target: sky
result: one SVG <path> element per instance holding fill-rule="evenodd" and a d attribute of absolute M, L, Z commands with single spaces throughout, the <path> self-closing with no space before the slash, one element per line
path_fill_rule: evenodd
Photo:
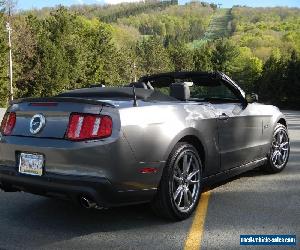
<path fill-rule="evenodd" d="M 55 6 L 60 4 L 68 6 L 74 4 L 96 4 L 94 3 L 103 4 L 114 4 L 122 2 L 134 2 L 140 0 L 18 0 L 17 8 L 25 10 L 28 9 L 35 8 L 50 7 Z M 211 2 L 218 3 L 222 4 L 222 7 L 232 7 L 232 5 L 245 5 L 253 7 L 268 7 L 281 6 L 296 7 L 300 7 L 300 0 L 284 0 L 286 1 L 280 0 L 220 0 L 216 1 L 212 0 L 206 0 L 206 2 Z M 184 4 L 188 0 L 179 0 L 180 4 Z"/>

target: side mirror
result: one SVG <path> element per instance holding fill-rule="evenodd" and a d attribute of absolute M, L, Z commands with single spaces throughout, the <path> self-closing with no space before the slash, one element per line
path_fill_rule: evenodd
<path fill-rule="evenodd" d="M 258 102 L 258 95 L 254 93 L 250 93 L 252 94 L 246 94 L 246 99 L 248 103 L 251 103 Z"/>

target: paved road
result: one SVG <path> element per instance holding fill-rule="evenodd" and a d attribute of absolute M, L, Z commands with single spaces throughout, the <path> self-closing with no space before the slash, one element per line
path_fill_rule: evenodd
<path fill-rule="evenodd" d="M 67 202 L 45 198 L 23 193 L 0 193 L 0 249 L 137 249 L 183 249 L 193 218 L 182 222 L 172 223 L 160 219 L 154 216 L 148 205 L 143 205 L 121 208 L 117 208 L 105 211 L 93 211 L 81 209 Z M 300 116 L 300 112 L 286 112 L 289 124 L 291 141 L 291 154 L 288 166 L 284 172 L 274 175 L 265 175 L 258 171 L 252 171 L 214 187 L 211 191 L 202 244 L 202 249 L 241 249 L 239 245 L 239 234 L 273 233 L 296 234 L 300 238 Z"/>
<path fill-rule="evenodd" d="M 283 172 L 273 175 L 266 175 L 259 171 L 255 170 L 251 171 L 240 176 L 231 181 L 212 190 L 212 194 L 209 203 L 205 226 L 204 239 L 202 243 L 202 249 L 240 249 L 238 244 L 240 234 L 296 234 L 299 242 L 300 234 L 300 112 L 290 112 L 285 112 L 287 117 L 289 126 L 289 133 L 291 140 L 291 150 L 290 159 L 287 167 Z"/>

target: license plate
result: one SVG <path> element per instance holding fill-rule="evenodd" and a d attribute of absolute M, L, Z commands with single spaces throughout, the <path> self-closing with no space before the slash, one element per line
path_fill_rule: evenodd
<path fill-rule="evenodd" d="M 40 176 L 43 174 L 44 156 L 40 154 L 33 154 L 25 153 L 21 153 L 19 157 L 19 172 L 23 174 L 34 175 Z"/>

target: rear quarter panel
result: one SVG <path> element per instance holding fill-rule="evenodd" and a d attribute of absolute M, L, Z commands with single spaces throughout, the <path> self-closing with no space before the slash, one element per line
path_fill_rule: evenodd
<path fill-rule="evenodd" d="M 219 167 L 217 126 L 215 114 L 208 103 L 185 103 L 179 102 L 174 104 L 174 103 L 165 103 L 155 104 L 151 103 L 143 104 L 137 107 L 120 108 L 121 128 L 133 151 L 135 156 L 140 163 L 145 163 L 166 162 L 172 150 L 177 142 L 187 135 L 195 135 L 201 142 L 205 151 L 204 165 L 210 167 L 204 170 L 206 175 L 218 172 Z"/>

